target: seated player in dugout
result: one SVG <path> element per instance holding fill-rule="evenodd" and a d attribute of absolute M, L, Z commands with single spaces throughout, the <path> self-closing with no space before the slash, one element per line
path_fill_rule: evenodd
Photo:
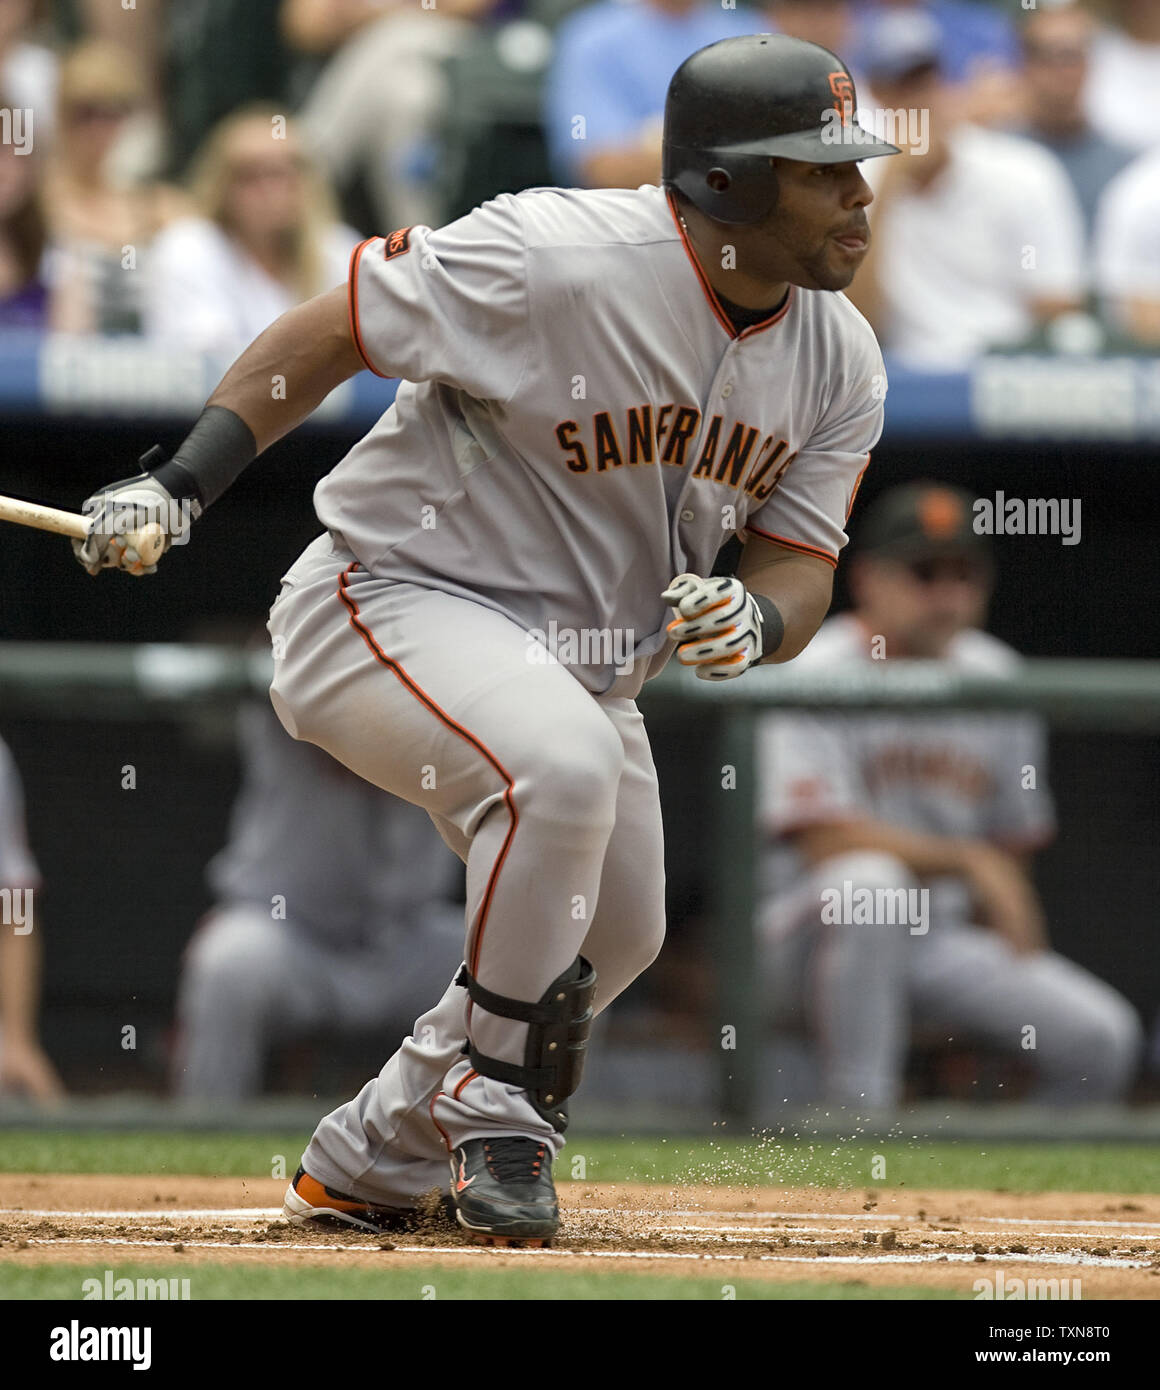
<path fill-rule="evenodd" d="M 788 662 L 806 646 L 824 617 L 857 486 L 882 428 L 885 375 L 875 336 L 843 295 L 867 249 L 869 191 L 857 161 L 897 149 L 851 127 L 856 98 L 848 68 L 828 50 L 784 36 L 729 38 L 697 52 L 674 73 L 666 103 L 662 185 L 626 190 L 537 189 L 498 197 L 438 231 L 420 225 L 368 240 L 352 256 L 349 286 L 285 313 L 235 362 L 172 459 L 147 454 L 143 474 L 102 488 L 85 505 L 96 521 L 77 556 L 88 570 L 144 571 L 130 528 L 153 515 L 201 515 L 256 455 L 297 425 L 339 384 L 365 368 L 401 378 L 395 403 L 314 491 L 322 532 L 285 575 L 269 621 L 276 665 L 271 698 L 284 725 L 376 785 L 424 808 L 466 866 L 466 936 L 462 970 L 396 1053 L 354 1099 L 320 1121 L 285 1200 L 290 1217 L 387 1228 L 413 1219 L 421 1195 L 438 1188 L 461 1226 L 482 1242 L 549 1241 L 560 1222 L 551 1164 L 564 1145 L 568 1098 L 578 1087 L 593 1011 L 605 1008 L 656 958 L 665 931 L 662 830 L 655 770 L 635 696 L 674 654 L 706 680 L 735 679 L 758 661 Z M 716 555 L 733 534 L 746 538 L 737 576 L 710 578 Z"/>
<path fill-rule="evenodd" d="M 42 877 L 28 845 L 21 780 L 8 746 L 0 739 L 0 1105 L 5 1095 L 21 1095 L 40 1103 L 52 1105 L 64 1098 L 64 1086 L 40 1041 L 38 1023 L 42 953 L 42 920 L 35 904 Z"/>
<path fill-rule="evenodd" d="M 759 728 L 761 830 L 766 842 L 758 936 L 771 1017 L 779 1027 L 804 1027 L 816 1042 L 823 1099 L 857 1110 L 889 1109 L 900 1101 L 911 1030 L 937 1041 L 982 1045 L 1020 1057 L 1035 1069 L 1034 1099 L 1060 1105 L 1118 1100 L 1133 1079 L 1143 1037 L 1136 1012 L 1115 989 L 1050 949 L 1043 910 L 1029 875 L 1033 854 L 1055 834 L 1043 726 L 1030 714 L 934 710 L 821 715 L 769 714 Z M 993 577 L 990 541 L 973 530 L 972 496 L 956 488 L 919 482 L 886 492 L 863 514 L 848 572 L 854 608 L 825 622 L 803 659 L 802 669 L 840 673 L 872 660 L 927 659 L 983 677 L 1010 673 L 1020 660 L 1014 650 L 982 630 Z"/>
<path fill-rule="evenodd" d="M 401 1037 L 418 1011 L 443 990 L 461 958 L 464 914 L 456 902 L 460 867 L 422 811 L 355 775 L 319 748 L 289 737 L 267 702 L 246 704 L 239 716 L 237 733 L 244 780 L 231 812 L 229 841 L 207 868 L 216 906 L 201 920 L 184 954 L 178 995 L 173 1087 L 184 1100 L 239 1102 L 260 1093 L 272 1051 L 281 1044 L 320 1035 L 366 1035 L 398 1025 Z"/>

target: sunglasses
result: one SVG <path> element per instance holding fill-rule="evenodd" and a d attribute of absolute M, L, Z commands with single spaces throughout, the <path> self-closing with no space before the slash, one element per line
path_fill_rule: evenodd
<path fill-rule="evenodd" d="M 82 102 L 71 105 L 69 109 L 69 116 L 72 121 L 79 124 L 112 123 L 128 118 L 134 111 L 132 106 L 120 103 Z"/>
<path fill-rule="evenodd" d="M 1028 60 L 1044 63 L 1078 65 L 1084 63 L 1088 57 L 1088 52 L 1083 48 L 1073 46 L 1028 44 L 1025 48 L 1025 55 Z"/>
<path fill-rule="evenodd" d="M 242 161 L 234 165 L 230 172 L 230 179 L 236 183 L 251 184 L 273 179 L 286 180 L 296 177 L 305 169 L 305 160 L 297 156 L 270 160 L 252 160 Z"/>

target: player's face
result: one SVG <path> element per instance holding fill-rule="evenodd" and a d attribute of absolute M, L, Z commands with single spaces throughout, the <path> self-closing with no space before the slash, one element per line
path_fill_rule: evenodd
<path fill-rule="evenodd" d="M 990 591 L 990 573 L 986 564 L 969 553 L 908 561 L 862 557 L 853 583 L 860 614 L 873 631 L 885 636 L 888 656 L 893 645 L 895 655 L 932 658 L 943 656 L 950 641 L 962 630 L 983 625 Z"/>
<path fill-rule="evenodd" d="M 850 284 L 869 247 L 870 233 L 865 210 L 874 197 L 855 161 L 833 164 L 810 164 L 775 158 L 779 187 L 778 205 L 769 220 L 738 231 L 738 264 L 750 274 L 773 283 L 788 282 L 808 289 L 841 290 Z"/>

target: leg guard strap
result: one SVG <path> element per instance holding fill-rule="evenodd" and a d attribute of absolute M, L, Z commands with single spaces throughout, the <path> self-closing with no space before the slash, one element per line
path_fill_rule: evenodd
<path fill-rule="evenodd" d="M 478 1074 L 524 1089 L 537 1112 L 560 1133 L 567 1125 L 567 1098 L 576 1091 L 580 1083 L 593 1014 L 591 1006 L 596 980 L 595 969 L 581 956 L 549 988 L 537 1003 L 511 999 L 486 989 L 463 967 L 456 982 L 465 988 L 472 1001 L 491 1014 L 529 1024 L 523 1066 L 482 1055 L 469 1040 L 466 1054 Z"/>

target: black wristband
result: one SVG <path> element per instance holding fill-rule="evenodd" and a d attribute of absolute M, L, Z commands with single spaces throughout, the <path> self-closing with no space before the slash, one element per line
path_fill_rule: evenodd
<path fill-rule="evenodd" d="M 776 652 L 784 639 L 784 621 L 776 605 L 766 595 L 752 594 L 753 599 L 762 619 L 762 659 Z"/>
<path fill-rule="evenodd" d="M 195 500 L 203 511 L 221 496 L 257 455 L 256 440 L 248 425 L 233 411 L 225 407 L 212 405 L 205 408 L 189 434 L 169 461 L 152 470 L 154 476 L 174 498 Z"/>

